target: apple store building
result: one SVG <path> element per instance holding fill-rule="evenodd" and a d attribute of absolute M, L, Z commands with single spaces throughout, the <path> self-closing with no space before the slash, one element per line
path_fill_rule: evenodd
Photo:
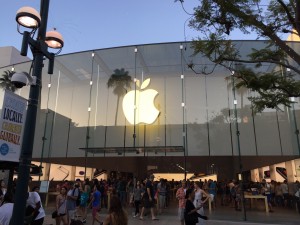
<path fill-rule="evenodd" d="M 260 113 L 255 113 L 248 98 L 257 94 L 246 89 L 235 89 L 233 76 L 229 70 L 214 64 L 201 54 L 194 54 L 190 43 L 183 43 L 166 43 L 119 47 L 87 51 L 57 56 L 54 65 L 54 71 L 52 75 L 47 74 L 47 59 L 44 63 L 41 96 L 35 134 L 32 161 L 43 166 L 43 179 L 49 179 L 51 167 L 66 168 L 65 174 L 74 169 L 80 171 L 84 170 L 86 174 L 76 172 L 67 179 L 83 176 L 91 176 L 91 171 L 115 171 L 121 173 L 129 173 L 142 178 L 150 173 L 171 174 L 192 174 L 192 176 L 217 174 L 218 179 L 235 178 L 242 170 L 252 180 L 259 181 L 268 173 L 272 179 L 276 179 L 276 172 L 283 173 L 290 179 L 300 178 L 300 153 L 299 138 L 300 116 L 298 98 L 291 107 L 282 107 L 281 110 L 267 109 Z M 260 48 L 267 44 L 262 41 L 235 41 L 241 50 L 240 54 L 247 56 L 253 47 Z M 1 68 L 1 74 L 13 68 L 15 72 L 30 71 L 31 61 Z M 258 72 L 263 72 L 281 69 L 266 63 L 259 68 L 249 65 Z M 14 91 L 15 93 L 27 99 L 29 95 L 29 86 Z M 203 75 L 204 70 L 209 73 Z"/>

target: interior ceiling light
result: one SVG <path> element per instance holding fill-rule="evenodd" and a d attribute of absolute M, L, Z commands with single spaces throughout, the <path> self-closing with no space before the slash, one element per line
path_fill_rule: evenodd
<path fill-rule="evenodd" d="M 64 42 L 63 38 L 61 34 L 55 30 L 51 31 L 48 31 L 46 34 L 45 42 L 48 46 L 49 47 L 55 49 L 59 49 L 63 47 L 64 46 Z"/>
<path fill-rule="evenodd" d="M 34 8 L 25 6 L 27 7 L 23 7 L 18 10 L 16 16 L 16 20 L 19 25 L 29 28 L 37 28 L 39 27 L 41 23 L 41 19 L 40 15 Z"/>

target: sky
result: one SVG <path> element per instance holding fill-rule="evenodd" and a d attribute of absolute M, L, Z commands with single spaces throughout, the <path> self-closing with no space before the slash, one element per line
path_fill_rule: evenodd
<path fill-rule="evenodd" d="M 184 41 L 190 41 L 200 34 L 186 25 L 191 16 L 185 12 L 192 14 L 194 7 L 198 6 L 200 0 L 185 0 L 183 4 L 185 11 L 179 1 L 169 0 L 50 0 L 49 14 L 48 19 L 48 30 L 55 28 L 62 34 L 65 44 L 60 54 L 64 54 L 90 50 L 131 45 Z M 22 41 L 22 36 L 17 31 L 17 24 L 15 20 L 15 16 L 18 9 L 24 6 L 29 6 L 35 8 L 38 12 L 40 9 L 40 0 L 1 0 L 6 2 L 1 6 L 0 21 L 1 34 L 0 37 L 0 47 L 9 46 L 13 46 L 20 50 Z M 230 38 L 238 40 L 247 39 L 255 39 L 255 36 L 244 36 L 240 33 L 233 32 Z"/>
<path fill-rule="evenodd" d="M 65 44 L 61 54 L 97 49 L 140 44 L 171 42 L 189 40 L 197 36 L 197 32 L 189 28 L 185 22 L 190 16 L 184 12 L 180 3 L 173 0 L 74 0 L 50 0 L 49 14 L 48 19 L 48 30 L 55 28 L 63 35 Z M 0 37 L 0 47 L 7 46 L 13 46 L 20 50 L 22 41 L 22 36 L 17 31 L 17 24 L 15 20 L 15 16 L 18 9 L 24 6 L 29 6 L 35 8 L 38 12 L 40 8 L 40 0 L 5 0 L 5 4 L 1 4 L 2 11 L 0 15 L 0 26 L 2 30 Z M 192 13 L 194 8 L 200 2 L 197 0 L 186 0 L 184 3 L 185 10 Z"/>

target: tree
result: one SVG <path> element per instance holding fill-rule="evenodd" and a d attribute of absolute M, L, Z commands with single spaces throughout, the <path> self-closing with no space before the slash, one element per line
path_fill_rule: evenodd
<path fill-rule="evenodd" d="M 110 77 L 107 83 L 107 87 L 110 88 L 114 88 L 113 91 L 113 93 L 117 95 L 117 105 L 115 117 L 115 125 L 117 125 L 117 118 L 119 106 L 119 101 L 122 96 L 127 93 L 127 88 L 128 90 L 131 86 L 132 81 L 133 83 L 131 76 L 129 76 L 129 72 L 127 71 L 123 68 L 119 69 L 115 69 L 113 74 Z"/>
<path fill-rule="evenodd" d="M 14 73 L 16 72 L 13 71 L 7 70 L 1 75 L 0 82 L 0 88 L 4 89 L 5 90 L 9 90 L 13 92 L 17 91 L 16 90 L 16 89 L 15 85 L 11 82 L 11 78 Z"/>
<path fill-rule="evenodd" d="M 190 63 L 188 66 L 197 73 L 210 74 L 216 66 L 220 65 L 234 72 L 236 88 L 245 87 L 259 94 L 255 97 L 248 97 L 253 104 L 254 110 L 260 112 L 266 108 L 274 108 L 279 109 L 280 104 L 290 107 L 291 104 L 290 97 L 300 97 L 300 83 L 299 78 L 300 54 L 288 43 L 280 38 L 285 34 L 290 33 L 295 35 L 300 34 L 300 1 L 296 0 L 272 0 L 268 1 L 262 0 L 201 0 L 199 6 L 194 9 L 193 17 L 190 21 L 189 26 L 197 30 L 200 34 L 199 38 L 192 40 L 192 46 L 195 54 L 202 54 L 215 63 L 215 67 L 211 71 L 207 71 L 207 68 L 202 68 L 200 72 L 195 71 L 195 62 Z M 252 52 L 247 56 L 243 56 L 234 42 L 230 40 L 230 33 L 235 30 L 239 30 L 245 34 L 256 34 L 258 39 L 265 39 L 266 45 L 262 48 L 258 49 L 252 48 Z M 273 71 L 262 72 L 255 69 L 267 64 L 273 65 Z M 181 2 L 182 5 L 184 0 L 176 0 Z"/>

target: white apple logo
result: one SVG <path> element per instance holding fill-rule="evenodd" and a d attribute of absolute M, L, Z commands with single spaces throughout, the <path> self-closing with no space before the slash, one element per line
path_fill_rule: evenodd
<path fill-rule="evenodd" d="M 155 121 L 159 114 L 159 110 L 154 106 L 154 100 L 156 96 L 158 93 L 156 90 L 152 89 L 143 90 L 144 89 L 148 86 L 150 82 L 150 78 L 147 78 L 142 84 L 140 88 L 141 90 L 134 90 L 130 91 L 124 96 L 123 101 L 123 111 L 126 118 L 130 124 L 138 124 L 140 123 L 151 124 Z M 135 86 L 139 86 L 138 83 L 137 81 Z M 136 104 L 135 102 L 136 99 Z"/>

